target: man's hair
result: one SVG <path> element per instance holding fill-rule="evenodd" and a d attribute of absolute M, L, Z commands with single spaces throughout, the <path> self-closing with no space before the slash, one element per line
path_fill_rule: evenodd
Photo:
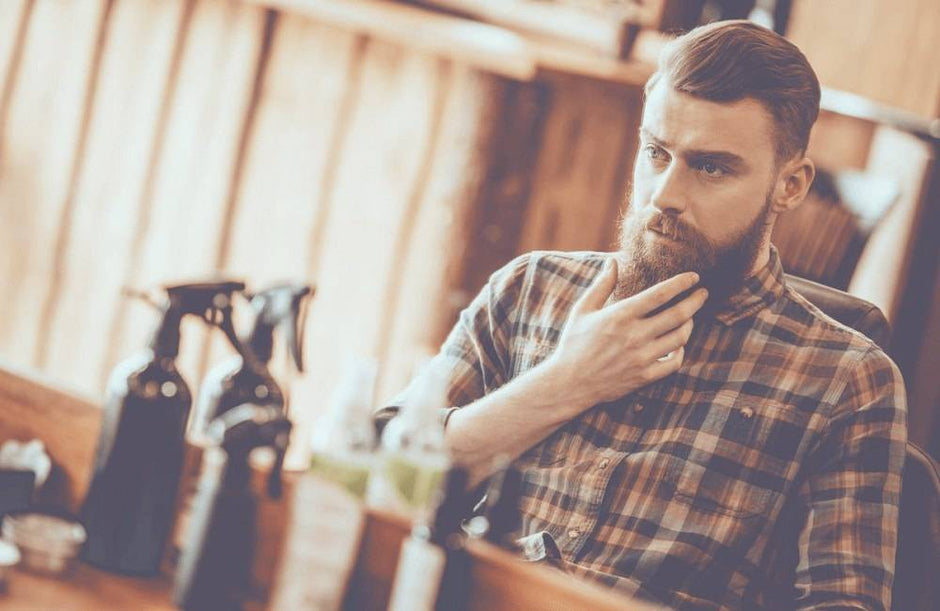
<path fill-rule="evenodd" d="M 794 44 L 770 30 L 745 20 L 734 20 L 714 23 L 699 27 L 668 43 L 660 56 L 657 70 L 645 85 L 647 94 L 660 80 L 664 80 L 675 90 L 709 101 L 721 103 L 734 102 L 748 98 L 756 99 L 770 112 L 775 122 L 776 155 L 779 162 L 806 151 L 810 131 L 819 113 L 820 88 L 818 80 L 806 57 Z"/>

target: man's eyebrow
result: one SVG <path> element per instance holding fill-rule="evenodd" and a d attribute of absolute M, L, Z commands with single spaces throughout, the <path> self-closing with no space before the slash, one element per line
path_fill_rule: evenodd
<path fill-rule="evenodd" d="M 735 168 L 747 168 L 748 164 L 744 158 L 732 152 L 720 150 L 707 150 L 703 149 L 684 151 L 682 154 L 685 159 L 701 162 L 709 162 L 722 164 Z M 653 135 L 649 130 L 641 127 L 639 131 L 642 139 L 662 147 L 669 148 L 669 143 Z"/>

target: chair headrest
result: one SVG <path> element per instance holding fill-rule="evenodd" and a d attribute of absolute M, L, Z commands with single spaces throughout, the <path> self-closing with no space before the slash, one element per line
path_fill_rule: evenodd
<path fill-rule="evenodd" d="M 887 352 L 890 337 L 890 326 L 886 318 L 876 305 L 840 290 L 798 277 L 787 274 L 786 279 L 788 285 L 810 302 L 835 320 L 860 332 L 868 337 L 880 347 Z"/>

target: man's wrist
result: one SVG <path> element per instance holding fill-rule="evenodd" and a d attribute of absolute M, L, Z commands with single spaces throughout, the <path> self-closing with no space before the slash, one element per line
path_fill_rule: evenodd
<path fill-rule="evenodd" d="M 577 416 L 590 407 L 595 403 L 588 394 L 583 384 L 579 384 L 577 373 L 565 364 L 550 357 L 531 370 L 526 374 L 529 378 L 526 382 L 530 386 L 532 394 L 537 397 L 542 410 L 546 410 L 556 415 L 560 422 L 565 422 Z"/>

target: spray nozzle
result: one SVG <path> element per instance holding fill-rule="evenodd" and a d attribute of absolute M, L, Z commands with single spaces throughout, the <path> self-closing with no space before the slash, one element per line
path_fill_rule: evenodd
<path fill-rule="evenodd" d="M 245 283 L 238 281 L 221 281 L 173 285 L 164 287 L 167 299 L 163 308 L 163 319 L 152 342 L 152 347 L 157 355 L 174 358 L 179 352 L 180 326 L 183 317 L 189 315 L 198 316 L 207 323 L 221 329 L 231 344 L 249 364 L 257 366 L 257 360 L 253 354 L 242 345 L 235 332 L 233 318 L 233 299 L 235 293 L 244 291 Z M 125 294 L 144 298 L 148 303 L 154 303 L 145 293 L 133 292 L 125 289 Z"/>
<path fill-rule="evenodd" d="M 275 328 L 281 325 L 285 328 L 288 350 L 299 372 L 303 372 L 303 359 L 302 350 L 305 318 L 302 314 L 304 306 L 316 290 L 311 286 L 304 284 L 286 284 L 275 286 L 250 296 L 251 303 L 257 313 L 249 341 L 250 349 L 263 364 L 270 360 L 273 349 L 273 336 Z"/>
<path fill-rule="evenodd" d="M 252 404 L 244 404 L 221 415 L 211 423 L 208 432 L 209 438 L 227 454 L 226 484 L 240 487 L 248 484 L 250 473 L 248 459 L 249 455 L 254 449 L 266 447 L 273 449 L 275 453 L 275 462 L 268 477 L 267 487 L 269 497 L 277 499 L 281 496 L 282 488 L 281 472 L 292 425 L 279 408 L 274 406 L 260 406 Z"/>

